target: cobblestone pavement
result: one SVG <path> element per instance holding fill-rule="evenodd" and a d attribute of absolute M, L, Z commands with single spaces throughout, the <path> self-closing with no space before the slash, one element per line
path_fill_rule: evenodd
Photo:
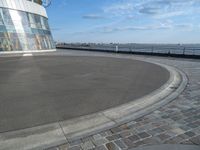
<path fill-rule="evenodd" d="M 109 130 L 98 133 L 89 137 L 88 137 L 74 141 L 70 141 L 66 144 L 51 148 L 50 150 L 63 150 L 67 149 L 72 150 L 87 150 L 91 149 L 100 150 L 113 150 L 124 149 L 124 150 L 137 147 L 149 145 L 164 144 L 189 144 L 200 145 L 200 61 L 196 60 L 190 60 L 174 58 L 161 58 L 155 57 L 153 58 L 149 57 L 148 59 L 152 60 L 176 67 L 185 72 L 189 78 L 189 82 L 186 88 L 182 94 L 171 103 L 145 116 Z M 126 56 L 129 57 L 135 57 L 133 56 Z"/>

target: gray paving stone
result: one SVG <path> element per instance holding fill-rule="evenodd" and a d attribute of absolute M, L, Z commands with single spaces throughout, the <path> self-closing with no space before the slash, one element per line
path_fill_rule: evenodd
<path fill-rule="evenodd" d="M 69 147 L 68 150 L 82 150 L 80 146 L 72 146 L 74 147 Z"/>
<path fill-rule="evenodd" d="M 166 141 L 165 142 L 165 143 L 170 144 L 175 144 L 180 143 L 184 140 L 183 139 L 177 136 L 175 137 L 174 137 Z"/>
<path fill-rule="evenodd" d="M 195 137 L 194 137 L 190 139 L 191 142 L 197 145 L 200 145 L 200 135 Z"/>
<path fill-rule="evenodd" d="M 190 138 L 189 137 L 189 136 L 185 134 L 182 134 L 177 136 L 185 140 Z"/>
<path fill-rule="evenodd" d="M 128 127 L 133 126 L 137 123 L 136 121 L 132 121 L 128 123 L 127 124 Z"/>
<path fill-rule="evenodd" d="M 106 144 L 106 148 L 109 150 L 120 150 L 120 149 L 117 145 L 112 142 Z"/>
<path fill-rule="evenodd" d="M 81 139 L 82 143 L 86 142 L 91 141 L 93 140 L 93 136 L 89 136 Z"/>
<path fill-rule="evenodd" d="M 117 140 L 113 142 L 118 146 L 118 147 L 122 149 L 126 149 L 127 147 L 125 143 L 121 140 Z"/>
<path fill-rule="evenodd" d="M 118 127 L 122 130 L 129 130 L 130 129 L 127 124 L 124 124 Z"/>
<path fill-rule="evenodd" d="M 162 128 L 164 131 L 171 130 L 173 127 L 167 124 L 168 125 L 164 125 L 159 128 Z"/>
<path fill-rule="evenodd" d="M 114 127 L 116 128 L 112 128 L 111 131 L 111 132 L 115 134 L 116 133 L 120 132 L 122 129 L 118 127 Z"/>
<path fill-rule="evenodd" d="M 130 130 L 131 134 L 137 134 L 138 132 L 135 128 L 131 128 Z"/>
<path fill-rule="evenodd" d="M 95 150 L 107 150 L 107 149 L 104 145 L 100 145 L 102 146 L 95 147 Z"/>
<path fill-rule="evenodd" d="M 185 131 L 179 128 L 175 128 L 170 130 L 171 131 L 178 135 L 179 134 L 183 134 Z"/>
<path fill-rule="evenodd" d="M 129 131 L 131 130 L 126 130 L 119 133 L 119 135 L 123 138 L 127 137 L 132 135 L 133 134 Z"/>
<path fill-rule="evenodd" d="M 87 150 L 95 148 L 94 144 L 90 141 L 89 141 L 82 143 L 81 146 L 83 150 Z"/>
<path fill-rule="evenodd" d="M 83 142 L 79 139 L 77 140 L 69 141 L 69 146 L 72 146 L 70 147 L 81 144 Z"/>
<path fill-rule="evenodd" d="M 53 147 L 51 148 L 47 149 L 49 150 L 59 150 L 59 148 L 57 147 Z"/>
<path fill-rule="evenodd" d="M 96 135 L 93 135 L 94 140 L 99 139 L 101 139 L 103 136 L 99 134 L 94 134 Z"/>
<path fill-rule="evenodd" d="M 136 145 L 133 147 L 138 147 L 146 144 L 142 141 L 139 141 L 133 144 Z"/>
<path fill-rule="evenodd" d="M 190 137 L 196 136 L 195 135 L 195 133 L 191 131 L 189 131 L 184 134 Z"/>
<path fill-rule="evenodd" d="M 135 146 L 133 141 L 132 141 L 128 138 L 124 138 L 126 139 L 122 139 L 122 140 L 126 145 L 128 148 L 129 149 Z"/>
<path fill-rule="evenodd" d="M 146 131 L 148 129 L 146 127 L 142 126 L 143 127 L 136 128 L 136 129 L 138 133 Z"/>
<path fill-rule="evenodd" d="M 151 135 L 145 132 L 141 132 L 143 133 L 140 133 L 136 136 L 139 136 L 141 138 L 146 138 L 151 136 Z"/>
<path fill-rule="evenodd" d="M 181 129 L 187 131 L 191 129 L 191 128 L 187 126 L 184 124 L 180 126 Z"/>
<path fill-rule="evenodd" d="M 112 141 L 120 138 L 120 135 L 118 134 L 114 135 L 113 135 L 106 137 L 107 140 Z"/>
<path fill-rule="evenodd" d="M 107 130 L 106 133 L 108 135 L 112 135 L 114 134 L 110 131 L 112 130 Z"/>
<path fill-rule="evenodd" d="M 127 138 L 129 139 L 133 142 L 137 141 L 141 138 L 138 137 L 140 136 L 134 135 L 131 136 Z"/>
<path fill-rule="evenodd" d="M 107 132 L 101 132 L 100 135 L 104 137 L 108 136 Z"/>
<path fill-rule="evenodd" d="M 146 145 L 153 145 L 160 144 L 160 141 L 156 138 L 147 138 L 141 141 Z"/>
<path fill-rule="evenodd" d="M 192 130 L 190 130 L 196 134 L 196 135 L 200 135 L 200 125 L 199 127 Z"/>
<path fill-rule="evenodd" d="M 153 129 L 147 132 L 153 136 L 161 133 L 165 131 L 164 129 L 160 128 L 157 128 Z"/>
<path fill-rule="evenodd" d="M 100 138 L 100 139 L 93 140 L 93 142 L 96 146 L 105 145 L 103 144 L 110 142 L 108 140 L 104 138 Z"/>
<path fill-rule="evenodd" d="M 59 146 L 59 150 L 68 150 L 69 146 L 69 144 L 66 144 Z"/>
<path fill-rule="evenodd" d="M 176 144 L 177 142 L 172 139 L 171 139 L 164 141 L 164 144 Z"/>
<path fill-rule="evenodd" d="M 165 133 L 163 133 L 156 136 L 156 137 L 160 139 L 160 141 L 163 141 L 169 139 L 171 137 L 167 134 Z"/>
<path fill-rule="evenodd" d="M 190 140 L 186 140 L 184 141 L 183 141 L 179 144 L 189 145 L 193 145 L 193 144 Z"/>

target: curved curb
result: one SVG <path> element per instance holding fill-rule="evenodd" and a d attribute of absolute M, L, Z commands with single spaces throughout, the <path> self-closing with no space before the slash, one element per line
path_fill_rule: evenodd
<path fill-rule="evenodd" d="M 0 145 L 1 149 L 43 149 L 58 145 L 63 144 L 69 141 L 85 137 L 101 131 L 115 127 L 119 125 L 127 122 L 132 121 L 149 113 L 165 105 L 175 99 L 185 88 L 187 84 L 187 78 L 185 74 L 176 68 L 150 61 L 144 60 L 139 59 L 141 58 L 127 58 L 122 56 L 121 58 L 132 59 L 143 61 L 155 64 L 163 67 L 167 69 L 170 73 L 170 77 L 168 81 L 162 87 L 151 93 L 139 99 L 117 107 L 93 114 L 65 121 L 50 124 L 12 132 L 0 133 Z M 92 57 L 98 57 L 98 54 Z M 112 56 L 105 56 L 108 57 L 114 57 Z"/>
<path fill-rule="evenodd" d="M 29 53 L 27 54 L 32 53 L 42 53 L 51 52 L 55 52 L 58 50 L 54 49 L 48 49 L 46 50 L 31 50 L 17 51 L 0 51 L 0 57 L 4 57 L 7 56 L 11 57 L 14 56 L 12 57 L 16 56 L 13 54 L 24 54 Z"/>
<path fill-rule="evenodd" d="M 200 148 L 200 146 L 194 145 L 187 145 L 173 144 L 175 145 L 169 144 L 165 144 L 161 145 L 147 146 L 136 148 L 130 149 L 133 150 L 199 150 Z"/>
<path fill-rule="evenodd" d="M 89 115 L 85 116 L 75 119 L 62 122 L 61 123 L 62 128 L 68 140 L 74 140 L 85 137 L 98 132 L 115 127 L 127 122 L 132 121 L 138 118 L 148 114 L 157 109 L 165 105 L 175 99 L 185 88 L 187 84 L 187 78 L 185 74 L 181 71 L 173 67 L 153 62 L 155 64 L 163 67 L 167 69 L 170 73 L 170 77 L 168 81 L 162 87 L 147 95 L 132 102 L 127 103 L 120 106 L 103 111 L 92 115 Z M 144 61 L 146 62 L 153 63 L 150 61 Z M 137 59 L 135 60 L 140 60 L 141 62 L 141 59 Z"/>

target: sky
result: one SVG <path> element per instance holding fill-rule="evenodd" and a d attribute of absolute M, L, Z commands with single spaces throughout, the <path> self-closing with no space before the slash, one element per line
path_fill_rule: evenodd
<path fill-rule="evenodd" d="M 200 0 L 52 0 L 51 6 L 47 8 L 47 13 L 49 18 L 49 22 L 52 32 L 54 40 L 60 42 L 78 42 L 101 43 L 177 43 L 200 43 Z"/>

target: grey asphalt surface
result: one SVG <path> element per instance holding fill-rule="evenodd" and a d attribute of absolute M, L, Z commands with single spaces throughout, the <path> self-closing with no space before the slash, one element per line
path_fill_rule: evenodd
<path fill-rule="evenodd" d="M 162 86 L 169 78 L 169 74 L 167 70 L 156 65 L 134 60 L 112 58 L 96 57 L 60 56 L 34 56 L 32 57 L 14 57 L 6 58 L 0 57 L 0 132 L 10 131 L 27 128 L 69 119 L 93 113 L 117 106 L 134 100 L 152 92 Z"/>

